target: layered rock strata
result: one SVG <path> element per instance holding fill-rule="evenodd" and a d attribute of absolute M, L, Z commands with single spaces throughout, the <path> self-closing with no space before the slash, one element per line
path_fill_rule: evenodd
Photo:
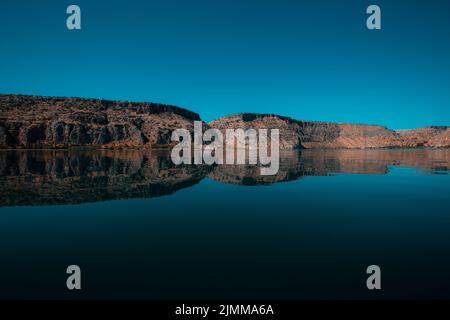
<path fill-rule="evenodd" d="M 0 149 L 53 149 L 79 147 L 126 149 L 169 148 L 175 144 L 171 139 L 172 132 L 177 129 L 187 129 L 192 133 L 194 129 L 194 121 L 202 121 L 197 113 L 175 106 L 152 103 L 145 103 L 75 98 L 65 98 L 12 95 L 0 95 Z M 450 148 L 450 126 L 432 126 L 409 130 L 393 130 L 377 125 L 305 121 L 272 114 L 243 113 L 222 117 L 203 125 L 203 130 L 210 127 L 218 129 L 225 133 L 226 129 L 278 129 L 280 133 L 280 149 L 285 150 L 299 149 L 332 148 L 362 149 L 373 148 Z"/>
<path fill-rule="evenodd" d="M 192 131 L 194 121 L 200 120 L 199 114 L 174 106 L 151 103 L 142 103 L 74 98 L 59 98 L 13 95 L 0 95 L 0 148 L 19 149 L 52 149 L 84 146 L 111 148 L 133 148 L 166 147 L 171 145 L 171 134 L 174 129 L 185 128 Z"/>

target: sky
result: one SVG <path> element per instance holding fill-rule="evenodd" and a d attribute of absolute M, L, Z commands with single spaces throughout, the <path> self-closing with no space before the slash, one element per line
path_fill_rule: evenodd
<path fill-rule="evenodd" d="M 343 0 L 183 0 L 137 1 L 50 0 L 30 1 L 16 0 L 0 3 L 0 92 L 52 96 L 72 96 L 134 101 L 149 101 L 177 105 L 199 113 L 203 120 L 209 121 L 224 115 L 243 112 L 274 113 L 298 119 L 379 124 L 395 129 L 403 129 L 429 125 L 450 125 L 450 0 L 379 1 Z M 382 30 L 368 30 L 366 26 L 366 9 L 371 3 L 381 7 Z M 81 30 L 68 30 L 66 26 L 66 7 L 76 3 L 81 9 Z"/>

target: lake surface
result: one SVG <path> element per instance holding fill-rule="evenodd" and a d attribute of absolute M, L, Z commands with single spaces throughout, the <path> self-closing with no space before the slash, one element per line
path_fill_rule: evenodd
<path fill-rule="evenodd" d="M 282 299 L 349 298 L 450 298 L 450 150 L 306 150 L 283 153 L 278 174 L 274 176 L 260 176 L 258 167 L 251 166 L 174 166 L 165 152 L 113 151 L 42 151 L 0 152 L 0 298 L 148 298 L 152 299 L 241 298 Z M 66 289 L 66 267 L 72 264 L 80 265 L 82 272 L 82 290 L 74 292 Z M 382 291 L 369 291 L 366 287 L 366 267 L 373 264 L 380 265 L 382 274 Z"/>

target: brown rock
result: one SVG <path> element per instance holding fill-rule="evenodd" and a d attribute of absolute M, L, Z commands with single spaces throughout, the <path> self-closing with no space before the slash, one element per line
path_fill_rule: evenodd
<path fill-rule="evenodd" d="M 431 126 L 427 127 L 424 127 L 411 130 L 399 130 L 397 131 L 402 137 L 410 146 L 438 148 L 446 148 L 450 147 L 450 127 L 444 126 Z"/>
<path fill-rule="evenodd" d="M 379 125 L 373 125 L 342 123 L 335 123 L 311 121 L 303 121 L 281 116 L 270 114 L 248 114 L 245 113 L 226 116 L 210 122 L 210 126 L 221 130 L 242 128 L 247 129 L 251 128 L 256 129 L 264 128 L 271 129 L 279 129 L 280 133 L 280 148 L 286 150 L 302 148 L 306 149 L 323 148 L 341 148 L 356 149 L 379 148 L 401 148 L 434 147 L 450 147 L 450 131 L 449 127 L 430 127 L 404 131 L 395 131 Z"/>
<path fill-rule="evenodd" d="M 18 149 L 65 148 L 77 146 L 88 146 L 106 148 L 134 148 L 167 147 L 171 146 L 171 135 L 173 130 L 183 128 L 193 131 L 193 122 L 201 118 L 195 113 L 178 107 L 153 103 L 140 103 L 120 101 L 112 101 L 92 99 L 44 97 L 17 95 L 0 95 L 0 148 Z"/>
<path fill-rule="evenodd" d="M 66 148 L 78 146 L 87 146 L 99 148 L 168 148 L 174 145 L 171 141 L 171 134 L 176 129 L 184 128 L 192 132 L 194 121 L 200 121 L 199 115 L 188 110 L 173 106 L 153 103 L 144 103 L 90 99 L 45 97 L 18 95 L 0 95 L 0 149 L 19 149 Z M 280 133 L 280 146 L 282 150 L 324 148 L 346 148 L 355 149 L 378 148 L 415 148 L 419 147 L 442 148 L 450 147 L 450 126 L 436 126 L 407 130 L 391 130 L 383 126 L 345 123 L 335 123 L 297 120 L 279 115 L 268 114 L 243 113 L 223 117 L 202 125 L 204 129 L 210 127 L 222 130 L 229 129 L 278 129 Z"/>

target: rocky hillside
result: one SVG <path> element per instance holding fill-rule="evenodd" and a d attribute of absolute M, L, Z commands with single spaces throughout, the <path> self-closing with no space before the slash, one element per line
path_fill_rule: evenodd
<path fill-rule="evenodd" d="M 428 147 L 450 147 L 450 127 L 428 127 L 411 130 L 401 131 L 394 131 L 382 126 L 344 123 L 336 123 L 296 120 L 291 118 L 270 114 L 255 114 L 243 113 L 220 118 L 209 123 L 211 127 L 223 130 L 228 129 L 245 128 L 252 128 L 257 129 L 261 128 L 274 129 L 279 129 L 280 133 L 280 148 L 285 150 L 302 148 L 306 149 L 317 148 L 347 148 L 354 149 L 377 148 L 405 148 Z"/>
<path fill-rule="evenodd" d="M 171 141 L 172 130 L 183 128 L 193 131 L 193 123 L 200 120 L 199 114 L 174 106 L 151 103 L 142 103 L 91 99 L 46 97 L 18 95 L 0 95 L 0 149 L 54 149 L 80 146 L 100 148 L 151 148 L 170 147 L 174 145 Z M 257 128 L 280 129 L 280 146 L 281 150 L 321 148 L 347 148 L 354 149 L 377 148 L 413 148 L 420 147 L 443 148 L 450 147 L 450 127 L 426 127 L 417 129 L 396 131 L 376 125 L 303 121 L 272 114 L 264 114 L 243 113 L 223 117 L 204 125 L 205 130 L 209 126 L 220 130 L 242 128 Z"/>
<path fill-rule="evenodd" d="M 450 146 L 450 127 L 444 126 L 432 126 L 409 130 L 397 130 L 398 134 L 410 145 L 420 147 L 426 147 L 445 148 Z"/>
<path fill-rule="evenodd" d="M 143 148 L 153 146 L 169 146 L 173 129 L 182 128 L 193 130 L 193 121 L 200 120 L 199 114 L 174 106 L 151 103 L 142 103 L 74 98 L 64 98 L 11 95 L 0 95 L 0 148 L 9 148 L 13 149 L 24 148 L 34 149 L 45 148 L 64 148 L 76 146 L 88 146 L 122 148 Z"/>

